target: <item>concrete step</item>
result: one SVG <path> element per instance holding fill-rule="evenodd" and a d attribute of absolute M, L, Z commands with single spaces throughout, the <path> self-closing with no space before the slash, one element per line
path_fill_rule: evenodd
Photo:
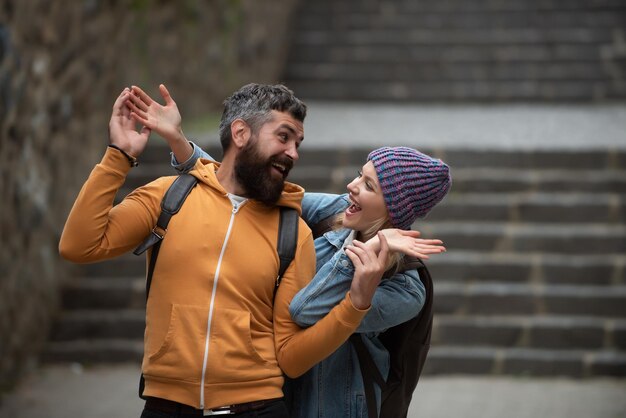
<path fill-rule="evenodd" d="M 456 374 L 483 374 L 506 375 L 541 376 L 562 376 L 579 378 L 586 377 L 611 376 L 621 377 L 626 376 L 626 352 L 609 350 L 556 350 L 517 348 L 475 347 L 433 346 L 430 350 L 423 372 L 424 375 Z"/>
<path fill-rule="evenodd" d="M 435 280 L 435 290 L 434 309 L 437 314 L 474 315 L 568 315 L 579 316 L 582 312 L 589 316 L 621 319 L 626 318 L 626 285 L 599 286 L 543 285 L 488 283 L 467 284 L 450 282 L 439 282 Z"/>
<path fill-rule="evenodd" d="M 574 169 L 542 170 L 486 168 L 453 168 L 453 193 L 528 193 L 533 192 L 568 193 L 581 192 L 594 194 L 599 193 L 611 193 L 626 194 L 626 170 L 582 170 Z M 327 161 L 320 164 L 299 163 L 290 174 L 289 180 L 302 186 L 308 191 L 331 191 L 344 192 L 347 185 L 361 168 L 361 165 L 332 165 L 332 161 Z M 168 163 L 148 163 L 132 173 L 128 178 L 119 196 L 124 196 L 133 189 L 162 176 L 176 175 Z"/>
<path fill-rule="evenodd" d="M 571 193 L 575 192 L 592 193 L 611 193 L 626 194 L 626 170 L 581 170 L 573 169 L 545 170 L 537 169 L 530 171 L 526 169 L 453 168 L 453 189 L 455 193 L 521 193 L 525 192 L 554 193 Z"/>
<path fill-rule="evenodd" d="M 144 280 L 146 273 L 146 255 L 135 256 L 131 253 L 129 253 L 114 259 L 96 263 L 84 265 L 83 268 L 83 276 L 100 278 L 104 277 L 109 278 L 123 278 L 130 277 Z"/>
<path fill-rule="evenodd" d="M 611 149 L 603 150 L 584 149 L 578 150 L 499 150 L 455 148 L 445 149 L 436 149 L 420 148 L 421 151 L 443 160 L 453 168 L 455 175 L 460 169 L 489 170 L 497 169 L 508 170 L 521 170 L 538 169 L 547 176 L 554 170 L 565 169 L 571 172 L 602 170 L 626 170 L 626 150 Z M 305 140 L 300 151 L 300 158 L 292 172 L 309 167 L 360 167 L 366 160 L 367 155 L 372 149 L 368 147 L 356 147 L 349 144 L 339 144 L 331 150 L 308 147 Z M 130 172 L 130 179 L 146 170 L 151 171 L 157 166 L 157 171 L 149 175 L 171 175 L 175 171 L 168 166 L 170 161 L 169 150 L 166 145 L 160 142 L 156 142 L 148 147 L 140 157 L 140 166 Z M 215 132 L 197 133 L 204 149 L 219 160 L 221 156 L 221 149 Z M 532 177 L 536 174 L 526 173 Z M 214 145 L 203 145 L 207 142 Z"/>
<path fill-rule="evenodd" d="M 624 21 L 623 13 L 624 7 L 623 3 L 611 6 L 593 8 L 588 5 L 579 6 L 580 10 L 568 10 L 567 5 L 563 9 L 545 10 L 539 14 L 532 4 L 523 9 L 509 10 L 482 10 L 478 6 L 469 11 L 465 11 L 462 2 L 457 2 L 452 10 L 441 12 L 428 10 L 424 11 L 418 10 L 422 2 L 406 3 L 401 11 L 387 3 L 382 7 L 375 4 L 364 5 L 360 2 L 351 2 L 350 5 L 335 5 L 330 15 L 327 10 L 317 12 L 304 9 L 298 14 L 298 28 L 303 31 L 322 28 L 360 29 L 367 28 L 414 28 L 438 30 L 481 30 L 487 28 L 503 28 L 514 29 L 535 28 L 540 29 L 563 28 L 595 28 L 620 27 Z M 418 7 L 412 10 L 407 7 Z"/>
<path fill-rule="evenodd" d="M 126 339 L 142 341 L 145 327 L 145 309 L 99 309 L 87 307 L 85 309 L 64 311 L 56 321 L 50 335 L 51 341 L 69 341 L 85 339 Z"/>
<path fill-rule="evenodd" d="M 561 12 L 582 10 L 589 11 L 588 2 L 578 1 L 561 2 L 550 0 L 532 0 L 521 2 L 510 0 L 491 1 L 487 0 L 451 0 L 423 2 L 416 2 L 409 0 L 403 0 L 395 1 L 391 4 L 383 3 L 376 1 L 364 1 L 356 2 L 349 0 L 320 0 L 304 4 L 300 7 L 310 13 L 328 13 L 337 14 L 358 11 L 379 12 L 383 10 L 402 11 L 402 12 L 413 11 L 424 13 L 463 13 L 467 14 L 493 12 L 516 12 L 535 11 L 539 10 L 543 12 L 556 11 Z M 622 9 L 625 5 L 619 0 L 598 0 L 593 2 L 593 8 L 598 10 L 611 9 Z"/>
<path fill-rule="evenodd" d="M 550 349 L 567 349 L 575 347 L 582 349 L 601 349 L 626 350 L 626 319 L 612 319 L 584 316 L 475 316 L 469 317 L 442 314 L 435 316 L 433 328 L 433 345 L 519 347 Z M 85 339 L 119 339 L 142 340 L 145 324 L 145 312 L 141 309 L 122 309 L 100 310 L 85 309 L 64 312 L 56 322 L 51 334 L 51 341 L 69 341 Z"/>
<path fill-rule="evenodd" d="M 317 80 L 286 80 L 285 82 L 305 100 L 344 101 L 348 100 L 377 103 L 381 101 L 407 103 L 422 102 L 426 103 L 457 102 L 468 102 L 491 103 L 503 101 L 518 102 L 534 101 L 551 102 L 578 102 L 590 100 L 597 91 L 607 92 L 608 97 L 622 98 L 626 95 L 623 87 L 613 87 L 609 78 L 594 82 L 565 79 L 560 80 L 492 81 L 428 81 L 416 80 L 408 81 L 362 82 L 328 81 L 321 83 Z M 464 58 L 460 57 L 455 61 L 451 61 L 448 65 L 457 65 Z M 398 60 L 391 53 L 388 58 L 378 59 Z M 315 61 L 327 59 L 323 57 L 315 57 Z M 345 52 L 339 50 L 338 55 Z M 498 65 L 495 61 L 492 65 Z"/>
<path fill-rule="evenodd" d="M 92 309 L 98 310 L 105 309 L 140 309 L 145 307 L 146 294 L 145 293 L 145 280 L 141 278 L 124 280 L 111 280 L 107 278 L 99 278 L 93 277 L 85 280 L 75 280 L 64 285 L 62 289 L 62 306 L 66 311 Z"/>
<path fill-rule="evenodd" d="M 451 222 L 426 222 L 416 225 L 424 237 L 435 237 L 442 240 L 448 248 L 458 250 L 467 250 L 491 252 L 514 252 L 527 253 L 546 252 L 556 254 L 626 254 L 626 225 L 589 224 L 550 224 L 546 225 L 536 224 L 506 223 L 478 222 Z"/>
<path fill-rule="evenodd" d="M 436 282 L 441 280 L 449 282 L 468 283 L 482 283 L 486 282 L 505 283 L 532 283 L 580 285 L 607 286 L 626 283 L 626 255 L 622 254 L 614 255 L 587 255 L 577 254 L 573 255 L 546 253 L 523 254 L 506 252 L 496 253 L 487 253 L 479 251 L 462 251 L 449 248 L 445 254 L 431 257 L 426 263 Z"/>
<path fill-rule="evenodd" d="M 491 63 L 495 65 L 501 62 L 505 63 L 524 62 L 559 62 L 563 63 L 572 62 L 577 63 L 597 60 L 599 46 L 592 44 L 556 44 L 541 43 L 533 44 L 505 45 L 501 44 L 487 45 L 452 45 L 443 49 L 440 45 L 425 45 L 421 44 L 409 45 L 403 44 L 354 46 L 341 44 L 325 45 L 309 45 L 305 48 L 294 48 L 290 54 L 290 61 L 302 64 L 312 62 L 329 62 L 349 64 L 377 64 L 393 62 L 393 66 L 405 64 L 413 65 L 438 63 L 445 65 L 472 63 Z"/>
<path fill-rule="evenodd" d="M 462 346 L 466 347 L 483 346 L 565 350 L 574 348 L 592 350 L 619 350 L 626 351 L 626 319 L 609 319 L 585 316 L 474 316 L 436 315 L 434 319 L 432 344 L 436 346 Z"/>
<path fill-rule="evenodd" d="M 626 283 L 626 254 L 562 254 L 547 252 L 529 253 L 525 254 L 517 252 L 487 252 L 470 249 L 462 250 L 448 246 L 448 250 L 445 254 L 433 256 L 426 262 L 433 276 L 438 280 L 473 283 L 486 282 L 495 282 L 563 284 L 606 285 Z M 103 283 L 128 280 L 135 281 L 135 286 L 140 287 L 139 283 L 145 283 L 145 258 L 131 255 L 125 255 L 116 259 L 84 266 L 84 279 L 73 282 L 75 285 L 93 279 L 100 279 Z M 433 234 L 424 232 L 425 237 L 437 237 Z M 426 231 L 428 230 L 416 225 L 416 229 Z"/>
<path fill-rule="evenodd" d="M 626 195 L 611 193 L 596 193 L 592 194 L 574 193 L 456 193 L 452 191 L 441 204 L 432 210 L 428 217 L 429 221 L 477 221 L 500 222 L 545 223 L 606 223 L 616 225 L 624 224 L 626 220 Z"/>
<path fill-rule="evenodd" d="M 116 363 L 127 362 L 140 363 L 143 357 L 143 341 L 134 339 L 86 339 L 70 341 L 64 341 L 48 342 L 40 358 L 42 362 L 54 363 L 75 362 L 91 364 L 98 363 Z"/>
<path fill-rule="evenodd" d="M 325 28 L 303 30 L 296 33 L 293 40 L 293 45 L 298 48 L 306 48 L 317 46 L 331 48 L 337 45 L 356 47 L 389 46 L 411 46 L 436 45 L 446 47 L 461 45 L 481 46 L 486 48 L 498 45 L 527 45 L 547 43 L 586 44 L 604 44 L 613 42 L 613 36 L 610 29 L 606 27 L 596 28 L 576 28 L 570 27 L 560 28 L 500 28 L 488 27 L 471 30 L 454 28 L 448 29 L 409 27 L 396 27 L 352 28 L 348 29 L 331 27 Z"/>
<path fill-rule="evenodd" d="M 435 82 L 448 81 L 490 81 L 559 80 L 569 77 L 573 79 L 590 81 L 602 80 L 603 68 L 599 62 L 578 61 L 560 62 L 468 62 L 461 64 L 444 64 L 436 62 L 404 63 L 391 66 L 385 63 L 373 62 L 335 62 L 334 61 L 296 62 L 288 68 L 285 76 L 293 83 L 312 81 L 324 82 L 331 81 L 358 82 L 383 82 L 387 80 L 393 80 L 397 82 L 408 82 L 415 80 Z"/>

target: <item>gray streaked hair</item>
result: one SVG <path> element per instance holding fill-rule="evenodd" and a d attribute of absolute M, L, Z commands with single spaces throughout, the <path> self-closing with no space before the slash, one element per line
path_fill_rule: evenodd
<path fill-rule="evenodd" d="M 288 113 L 299 122 L 304 122 L 307 108 L 305 104 L 295 96 L 293 92 L 285 86 L 280 84 L 274 85 L 267 85 L 251 83 L 243 86 L 224 101 L 224 108 L 219 127 L 220 141 L 224 152 L 229 148 L 232 140 L 231 123 L 237 119 L 243 119 L 251 128 L 253 133 L 257 132 L 260 127 L 271 119 L 271 110 Z"/>

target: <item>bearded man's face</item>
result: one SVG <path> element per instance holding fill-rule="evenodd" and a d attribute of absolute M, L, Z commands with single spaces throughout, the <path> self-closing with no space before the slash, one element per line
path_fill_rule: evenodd
<path fill-rule="evenodd" d="M 261 142 L 257 135 L 253 135 L 238 155 L 235 162 L 235 175 L 237 180 L 246 192 L 246 197 L 257 200 L 269 205 L 274 205 L 280 198 L 284 185 L 285 180 L 290 170 L 293 166 L 293 160 L 287 156 L 281 155 L 266 155 L 261 148 Z"/>

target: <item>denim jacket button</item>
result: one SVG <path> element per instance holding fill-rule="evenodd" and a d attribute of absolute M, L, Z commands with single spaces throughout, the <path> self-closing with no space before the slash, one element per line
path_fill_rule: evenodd
<path fill-rule="evenodd" d="M 341 264 L 343 267 L 348 267 L 349 264 L 347 260 L 343 260 L 342 259 Z"/>

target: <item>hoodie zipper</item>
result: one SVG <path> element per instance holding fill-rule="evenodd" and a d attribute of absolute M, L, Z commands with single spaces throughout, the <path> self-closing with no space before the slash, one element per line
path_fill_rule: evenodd
<path fill-rule="evenodd" d="M 208 358 L 210 346 L 210 333 L 213 316 L 214 304 L 221 266 L 225 250 L 227 246 L 234 222 L 234 218 L 238 211 L 246 202 L 246 201 L 239 204 L 233 204 L 233 207 L 226 235 L 222 247 L 215 272 L 209 311 L 205 343 L 200 390 L 200 409 L 204 409 L 204 405 L 205 401 L 204 396 L 205 376 L 208 362 Z"/>

